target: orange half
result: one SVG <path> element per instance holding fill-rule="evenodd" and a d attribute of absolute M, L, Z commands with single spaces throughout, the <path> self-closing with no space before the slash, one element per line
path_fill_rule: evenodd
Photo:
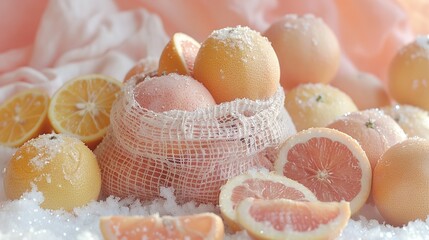
<path fill-rule="evenodd" d="M 117 99 L 118 94 L 121 89 L 121 83 L 117 80 L 108 76 L 96 74 L 92 75 L 86 75 L 75 78 L 65 83 L 54 95 L 49 106 L 48 117 L 52 126 L 57 133 L 61 133 L 70 134 L 78 138 L 93 149 L 97 146 L 104 136 L 110 123 L 110 113 L 113 102 Z"/>
<path fill-rule="evenodd" d="M 30 139 L 36 137 L 40 134 L 48 129 L 49 125 L 47 120 L 47 116 L 49 101 L 49 95 L 41 90 L 33 89 L 29 89 L 17 94 L 0 106 L 0 144 L 11 147 L 18 147 Z"/>
<path fill-rule="evenodd" d="M 195 59 L 200 47 L 200 43 L 191 37 L 183 33 L 178 32 L 174 34 L 168 44 L 166 45 L 161 54 L 159 61 L 158 73 L 159 75 L 171 73 L 177 73 L 181 75 L 191 75 L 191 77 L 193 73 L 194 63 Z"/>

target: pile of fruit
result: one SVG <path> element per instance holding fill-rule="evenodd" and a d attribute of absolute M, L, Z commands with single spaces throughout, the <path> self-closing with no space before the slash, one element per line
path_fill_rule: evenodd
<path fill-rule="evenodd" d="M 140 108 L 157 113 L 172 111 L 192 112 L 215 107 L 239 99 L 247 99 L 257 103 L 272 98 L 280 89 L 285 92 L 284 111 L 291 117 L 297 132 L 283 141 L 265 156 L 269 164 L 263 165 L 271 172 L 257 171 L 244 172 L 225 181 L 217 197 L 220 215 L 208 213 L 185 216 L 108 216 L 100 218 L 100 229 L 105 239 L 180 238 L 202 238 L 223 239 L 225 231 L 245 231 L 256 239 L 332 239 L 338 236 L 349 220 L 366 204 L 375 205 L 385 222 L 394 226 L 400 226 L 417 219 L 425 220 L 429 214 L 429 113 L 429 36 L 422 36 L 400 49 L 390 65 L 386 91 L 380 80 L 368 73 L 356 72 L 338 75 L 341 51 L 335 36 L 322 20 L 310 15 L 288 15 L 273 24 L 262 34 L 245 27 L 238 26 L 216 30 L 200 44 L 191 37 L 181 33 L 174 34 L 158 60 L 145 59 L 134 66 L 124 78 L 127 86 L 131 80 L 135 85 L 133 95 Z M 4 187 L 8 198 L 17 199 L 26 191 L 36 188 L 45 194 L 44 208 L 71 210 L 99 198 L 103 179 L 96 147 L 108 134 L 111 109 L 121 92 L 122 83 L 107 76 L 89 75 L 70 80 L 51 97 L 39 90 L 31 90 L 20 93 L 0 106 L 0 144 L 19 148 L 6 168 Z M 170 154 L 177 154 L 174 150 L 163 147 L 158 148 Z M 135 174 L 135 169 L 130 169 L 128 174 Z M 139 139 L 132 139 L 138 145 Z"/>

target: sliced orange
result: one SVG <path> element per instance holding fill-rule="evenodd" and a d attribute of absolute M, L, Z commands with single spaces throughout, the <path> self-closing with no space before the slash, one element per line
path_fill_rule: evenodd
<path fill-rule="evenodd" d="M 295 181 L 279 175 L 270 173 L 271 174 L 257 173 L 246 173 L 237 176 L 229 180 L 226 184 L 222 186 L 219 199 L 219 204 L 221 213 L 225 221 L 233 231 L 237 231 L 241 229 L 237 223 L 235 210 L 238 204 L 243 200 L 249 197 L 260 199 L 273 199 L 284 198 L 303 201 L 316 201 L 317 199 L 311 191 L 301 184 Z"/>
<path fill-rule="evenodd" d="M 193 75 L 194 62 L 200 47 L 200 43 L 191 37 L 183 33 L 178 32 L 173 35 L 171 39 L 162 51 L 159 61 L 158 74 L 161 75 L 171 73 L 177 73 L 183 75 Z"/>
<path fill-rule="evenodd" d="M 224 238 L 224 228 L 222 220 L 219 216 L 213 213 L 201 213 L 187 216 L 165 216 L 161 217 L 157 215 L 147 216 L 118 216 L 102 217 L 100 220 L 100 230 L 105 240 L 128 239 L 128 240 L 155 239 L 191 239 L 196 240 L 201 239 L 207 239 L 220 240 Z"/>
<path fill-rule="evenodd" d="M 49 106 L 48 117 L 53 128 L 56 132 L 70 134 L 80 139 L 92 149 L 95 148 L 104 136 L 110 123 L 110 113 L 112 105 L 121 89 L 121 83 L 117 80 L 108 76 L 95 74 L 93 75 L 86 75 L 75 78 L 65 83 L 54 95 Z"/>
<path fill-rule="evenodd" d="M 239 222 L 246 230 L 251 235 L 258 239 L 267 239 L 271 240 L 282 239 L 333 239 L 337 237 L 345 227 L 350 217 L 350 208 L 349 203 L 345 201 L 339 202 L 308 202 L 296 201 L 288 199 L 270 199 L 272 200 L 247 198 L 241 202 L 237 207 L 237 218 Z"/>
<path fill-rule="evenodd" d="M 17 94 L 0 106 L 0 144 L 11 147 L 18 147 L 30 139 L 36 137 L 43 132 L 47 131 L 49 127 L 47 119 L 47 115 L 49 103 L 49 95 L 41 90 L 33 89 L 28 89 Z"/>
<path fill-rule="evenodd" d="M 278 156 L 274 164 L 275 172 L 295 180 L 299 182 L 311 190 L 317 197 L 321 201 L 327 202 L 344 200 L 350 202 L 351 213 L 354 214 L 364 205 L 368 198 L 371 190 L 372 171 L 370 163 L 364 151 L 357 141 L 348 135 L 335 129 L 323 128 L 311 128 L 297 133 L 289 138 L 280 147 Z"/>

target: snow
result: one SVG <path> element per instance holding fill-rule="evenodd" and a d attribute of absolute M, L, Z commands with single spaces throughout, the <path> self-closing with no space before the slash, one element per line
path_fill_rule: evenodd
<path fill-rule="evenodd" d="M 102 239 L 98 224 L 100 216 L 117 215 L 150 215 L 155 214 L 175 216 L 206 212 L 220 213 L 218 207 L 210 204 L 197 204 L 193 202 L 189 202 L 182 205 L 177 204 L 172 189 L 166 188 L 161 189 L 161 197 L 151 202 L 144 202 L 131 198 L 121 199 L 111 196 L 102 200 L 91 202 L 85 206 L 79 208 L 75 208 L 73 212 L 46 210 L 41 208 L 40 204 L 43 200 L 43 195 L 35 189 L 23 196 L 20 200 L 10 201 L 6 199 L 3 189 L 3 174 L 0 174 L 0 239 L 37 239 L 64 239 L 91 240 Z M 394 227 L 380 223 L 382 218 L 377 214 L 376 208 L 367 204 L 361 211 L 359 215 L 350 220 L 348 224 L 338 239 L 343 240 L 364 239 L 368 240 L 389 239 L 401 240 L 410 239 L 426 239 L 429 234 L 429 218 L 425 221 L 418 220 L 411 222 L 403 227 Z M 0 146 L 0 169 L 4 169 L 15 150 Z M 245 232 L 232 233 L 227 230 L 225 239 L 235 240 L 250 239 Z"/>

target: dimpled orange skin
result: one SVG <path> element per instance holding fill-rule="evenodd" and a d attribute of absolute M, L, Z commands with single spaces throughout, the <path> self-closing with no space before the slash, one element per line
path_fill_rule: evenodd
<path fill-rule="evenodd" d="M 372 193 L 375 204 L 380 213 L 388 224 L 395 226 L 401 226 L 417 219 L 425 220 L 429 214 L 429 140 L 418 138 L 411 138 L 389 148 L 380 159 L 374 170 L 373 177 Z"/>
<path fill-rule="evenodd" d="M 233 28 L 226 28 L 214 31 L 202 44 L 195 60 L 194 69 L 194 75 L 195 79 L 203 83 L 210 92 L 217 103 L 228 102 L 236 99 L 245 98 L 253 100 L 266 99 L 274 95 L 279 86 L 280 74 L 280 66 L 276 55 L 268 39 L 262 36 L 257 32 L 247 27 L 238 26 Z"/>
<path fill-rule="evenodd" d="M 339 68 L 340 62 L 340 49 L 338 41 L 335 35 L 329 27 L 324 23 L 322 19 L 309 15 L 298 16 L 290 14 L 272 24 L 264 33 L 264 34 L 271 42 L 280 62 L 281 74 L 281 85 L 288 90 L 302 83 L 328 83 L 332 81 Z"/>
<path fill-rule="evenodd" d="M 416 106 L 428 111 L 429 109 L 429 36 L 422 36 L 400 49 L 393 59 L 389 67 L 388 89 L 390 94 L 394 100 L 401 104 L 407 104 Z"/>
<path fill-rule="evenodd" d="M 46 134 L 38 137 L 27 142 L 17 150 L 6 168 L 4 179 L 4 187 L 6 195 L 9 199 L 19 199 L 25 192 L 30 191 L 33 185 L 44 195 L 44 200 L 41 204 L 42 207 L 48 209 L 63 209 L 69 211 L 76 207 L 82 206 L 93 200 L 97 200 L 101 187 L 101 176 L 99 167 L 95 156 L 91 150 L 81 141 L 76 138 L 55 134 Z M 48 147 L 49 143 L 52 147 Z"/>

